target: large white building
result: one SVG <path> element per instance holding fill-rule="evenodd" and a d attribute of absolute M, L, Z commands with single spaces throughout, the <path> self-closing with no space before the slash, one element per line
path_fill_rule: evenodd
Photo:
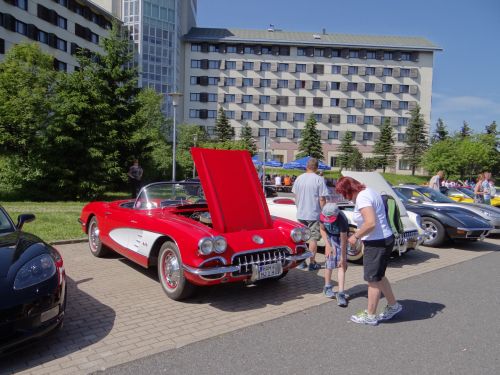
<path fill-rule="evenodd" d="M 0 61 L 4 59 L 5 54 L 13 45 L 25 42 L 38 42 L 43 50 L 54 57 L 54 64 L 57 69 L 67 71 L 73 71 L 78 64 L 76 58 L 76 52 L 81 49 L 93 52 L 103 52 L 99 44 L 100 40 L 108 35 L 113 19 L 119 22 L 112 14 L 92 2 L 85 0 L 0 0 Z"/>
<path fill-rule="evenodd" d="M 251 126 L 254 136 L 269 136 L 274 159 L 285 162 L 295 159 L 298 142 L 308 117 L 312 112 L 316 117 L 323 144 L 326 162 L 333 166 L 337 166 L 338 148 L 346 131 L 353 132 L 356 145 L 365 158 L 372 156 L 373 146 L 379 135 L 381 123 L 388 117 L 397 135 L 396 146 L 403 146 L 407 124 L 410 117 L 409 111 L 419 104 L 426 124 L 430 124 L 433 64 L 433 53 L 441 49 L 424 38 L 412 37 L 354 35 L 298 32 L 286 32 L 272 28 L 265 30 L 253 30 L 202 28 L 193 28 L 184 36 L 185 44 L 184 122 L 205 126 L 209 133 L 213 132 L 218 108 L 222 106 L 234 127 L 239 129 L 245 122 Z M 397 171 L 409 169 L 407 163 L 398 155 Z"/>

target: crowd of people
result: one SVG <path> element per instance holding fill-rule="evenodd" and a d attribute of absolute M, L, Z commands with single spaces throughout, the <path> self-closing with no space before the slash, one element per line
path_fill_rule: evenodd
<path fill-rule="evenodd" d="M 471 178 L 464 181 L 457 180 L 459 181 L 448 180 L 444 178 L 444 170 L 440 170 L 429 180 L 429 187 L 440 192 L 440 187 L 454 188 L 459 187 L 465 187 L 474 191 L 474 202 L 490 205 L 492 196 L 496 195 L 496 187 L 491 172 L 485 171 L 479 174 L 476 179 Z"/>
<path fill-rule="evenodd" d="M 348 306 L 348 296 L 345 292 L 345 274 L 347 270 L 347 246 L 358 246 L 361 241 L 365 247 L 363 260 L 364 278 L 368 285 L 368 308 L 351 316 L 351 322 L 376 326 L 381 321 L 390 319 L 400 312 L 403 307 L 396 299 L 385 273 L 394 244 L 395 239 L 386 216 L 385 206 L 380 194 L 350 177 L 341 177 L 335 184 L 330 180 L 328 184 L 323 177 L 318 174 L 318 159 L 310 158 L 306 167 L 306 172 L 298 176 L 292 188 L 297 206 L 297 220 L 311 229 L 311 238 L 309 242 L 309 248 L 312 253 L 308 266 L 305 261 L 300 267 L 312 271 L 319 270 L 321 266 L 316 260 L 317 241 L 322 237 L 325 242 L 325 284 L 323 290 L 324 295 L 329 298 L 336 298 L 339 306 L 344 307 Z M 335 202 L 334 194 L 339 195 L 355 204 L 354 219 L 357 225 L 357 230 L 350 234 L 347 219 Z M 387 305 L 381 313 L 377 314 L 377 308 L 382 292 L 387 301 Z M 332 289 L 332 273 L 337 268 L 338 286 L 337 293 Z"/>

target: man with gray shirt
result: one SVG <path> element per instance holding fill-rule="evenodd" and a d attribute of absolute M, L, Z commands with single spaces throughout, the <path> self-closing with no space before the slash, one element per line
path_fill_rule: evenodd
<path fill-rule="evenodd" d="M 317 250 L 317 243 L 321 238 L 319 221 L 322 208 L 326 202 L 326 198 L 329 194 L 324 178 L 316 174 L 318 167 L 318 160 L 311 157 L 308 161 L 306 167 L 306 172 L 299 176 L 293 184 L 292 192 L 295 196 L 295 200 L 297 208 L 297 220 L 311 229 L 311 238 L 309 242 L 309 249 L 313 254 L 310 259 L 309 270 L 312 271 L 320 269 L 322 267 L 314 261 Z M 305 262 L 298 268 L 306 268 Z"/>
<path fill-rule="evenodd" d="M 444 172 L 441 170 L 439 170 L 436 175 L 432 177 L 429 183 L 429 187 L 437 191 L 440 191 L 441 182 L 442 182 L 444 176 Z"/>

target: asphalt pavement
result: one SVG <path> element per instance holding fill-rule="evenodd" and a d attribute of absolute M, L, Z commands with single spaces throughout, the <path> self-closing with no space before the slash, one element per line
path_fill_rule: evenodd
<path fill-rule="evenodd" d="M 342 310 L 334 301 L 277 319 L 127 363 L 105 370 L 105 374 L 273 374 L 469 374 L 500 374 L 500 324 L 498 319 L 500 303 L 500 250 L 468 261 L 400 281 L 393 285 L 394 292 L 405 309 L 393 320 L 374 327 L 355 324 L 349 321 L 350 315 L 366 307 L 366 293 L 362 293 L 351 300 L 348 308 Z M 381 300 L 379 310 L 385 306 L 385 300 Z"/>

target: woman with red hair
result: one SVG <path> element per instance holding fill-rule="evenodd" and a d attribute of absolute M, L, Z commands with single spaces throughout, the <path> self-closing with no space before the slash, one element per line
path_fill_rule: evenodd
<path fill-rule="evenodd" d="M 364 185 L 351 177 L 342 177 L 336 183 L 336 192 L 355 203 L 354 218 L 358 228 L 355 233 L 348 238 L 348 243 L 353 247 L 360 239 L 364 245 L 363 267 L 364 271 L 364 279 L 368 284 L 368 309 L 351 316 L 351 321 L 362 324 L 377 325 L 379 321 L 390 319 L 402 310 L 402 305 L 397 302 L 388 279 L 384 276 L 390 255 L 393 249 L 395 239 L 387 219 L 384 203 L 380 194 Z M 382 292 L 388 303 L 384 311 L 376 316 L 377 307 L 380 299 Z"/>

